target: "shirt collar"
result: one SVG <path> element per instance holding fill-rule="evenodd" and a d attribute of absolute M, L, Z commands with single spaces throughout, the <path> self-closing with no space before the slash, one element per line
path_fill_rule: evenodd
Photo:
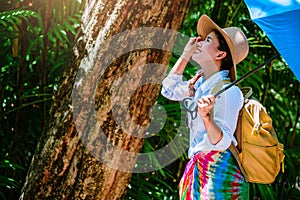
<path fill-rule="evenodd" d="M 195 87 L 196 90 L 200 89 L 204 95 L 208 90 L 209 90 L 215 86 L 219 81 L 224 80 L 230 80 L 228 76 L 229 70 L 221 70 L 212 75 L 209 79 L 205 80 L 205 77 L 203 76 L 198 80 L 194 87 Z"/>

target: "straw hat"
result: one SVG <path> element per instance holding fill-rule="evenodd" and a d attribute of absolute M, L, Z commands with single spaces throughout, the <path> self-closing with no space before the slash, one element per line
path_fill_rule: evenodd
<path fill-rule="evenodd" d="M 204 38 L 213 30 L 215 29 L 217 30 L 222 34 L 226 41 L 230 50 L 232 57 L 233 63 L 233 67 L 230 69 L 229 76 L 231 80 L 232 81 L 236 80 L 236 65 L 240 62 L 245 59 L 248 53 L 249 49 L 249 47 L 246 36 L 244 34 L 239 28 L 235 27 L 230 27 L 222 29 L 215 23 L 206 15 L 202 15 L 199 20 L 197 25 L 197 29 L 198 35 Z"/>

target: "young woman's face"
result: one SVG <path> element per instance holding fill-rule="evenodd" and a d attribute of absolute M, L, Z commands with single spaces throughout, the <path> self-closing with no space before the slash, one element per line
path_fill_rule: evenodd
<path fill-rule="evenodd" d="M 204 40 L 198 42 L 198 47 L 193 56 L 192 55 L 192 59 L 199 63 L 200 65 L 209 62 L 214 62 L 220 53 L 220 50 L 218 50 L 219 44 L 218 38 L 214 32 L 212 32 L 208 34 Z"/>

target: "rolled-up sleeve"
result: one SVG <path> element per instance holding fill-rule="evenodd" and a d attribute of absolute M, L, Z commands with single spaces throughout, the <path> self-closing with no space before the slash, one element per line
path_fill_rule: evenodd
<path fill-rule="evenodd" d="M 176 101 L 180 101 L 184 98 L 185 98 L 187 93 L 189 89 L 189 82 L 187 81 L 183 81 L 182 75 L 173 74 L 169 74 L 163 81 L 162 83 L 162 87 L 161 94 L 165 97 L 171 100 Z"/>
<path fill-rule="evenodd" d="M 232 140 L 233 141 L 237 142 L 234 138 L 234 133 L 236 128 L 239 112 L 243 105 L 243 96 L 239 88 L 235 86 L 234 86 L 222 94 L 216 99 L 216 103 L 214 107 L 214 120 L 215 122 L 223 132 L 223 136 L 221 140 L 215 145 L 214 144 L 214 148 L 221 150 L 226 150 L 230 145 Z"/>

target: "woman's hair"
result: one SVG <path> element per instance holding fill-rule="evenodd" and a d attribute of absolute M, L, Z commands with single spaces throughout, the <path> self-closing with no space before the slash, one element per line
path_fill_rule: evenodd
<path fill-rule="evenodd" d="M 222 59 L 221 70 L 229 70 L 233 67 L 233 63 L 231 53 L 227 43 L 224 37 L 223 36 L 218 30 L 214 29 L 213 31 L 216 35 L 217 36 L 219 41 L 219 45 L 218 49 L 221 51 L 225 51 L 227 53 L 226 57 Z"/>

